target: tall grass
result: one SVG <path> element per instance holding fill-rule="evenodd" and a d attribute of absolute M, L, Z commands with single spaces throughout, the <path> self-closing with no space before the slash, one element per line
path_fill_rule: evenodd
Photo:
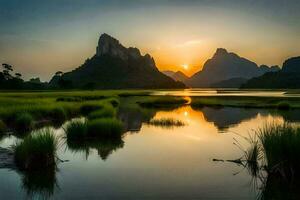
<path fill-rule="evenodd" d="M 65 129 L 64 129 L 68 140 L 82 140 L 86 138 L 87 136 L 87 122 L 83 121 L 75 120 L 77 121 L 73 121 L 68 124 L 67 125 Z"/>
<path fill-rule="evenodd" d="M 37 131 L 28 136 L 22 141 L 17 143 L 14 147 L 14 159 L 16 164 L 19 169 L 24 170 L 32 170 L 41 169 L 49 167 L 52 167 L 56 165 L 56 152 L 58 145 L 58 139 L 54 135 L 50 129 L 44 129 Z"/>
<path fill-rule="evenodd" d="M 61 107 L 57 107 L 53 109 L 52 109 L 50 114 L 51 118 L 52 120 L 53 118 L 53 121 L 63 122 L 64 121 L 67 119 L 67 114 L 65 110 Z"/>
<path fill-rule="evenodd" d="M 122 133 L 123 127 L 122 122 L 114 118 L 99 118 L 101 119 L 97 119 L 86 121 L 88 122 L 80 121 L 74 121 L 67 125 L 65 131 L 67 138 L 67 140 L 80 141 L 101 138 L 107 139 L 120 138 Z"/>
<path fill-rule="evenodd" d="M 98 110 L 102 109 L 103 107 L 103 105 L 98 103 L 86 103 L 82 105 L 81 104 L 80 110 L 82 114 L 87 115 L 92 112 Z"/>
<path fill-rule="evenodd" d="M 287 123 L 282 125 L 274 124 L 269 124 L 265 126 L 257 131 L 260 143 L 261 143 L 267 168 L 270 173 L 274 173 L 279 172 L 286 177 L 293 176 L 300 176 L 300 128 Z"/>
<path fill-rule="evenodd" d="M 114 108 L 111 106 L 105 105 L 107 106 L 104 106 L 99 110 L 91 112 L 88 116 L 88 119 L 93 120 L 91 119 L 104 118 L 112 118 L 116 116 L 116 112 L 115 108 Z"/>
<path fill-rule="evenodd" d="M 1 120 L 0 121 L 0 134 L 4 133 L 6 131 L 6 127 L 5 123 Z"/>
<path fill-rule="evenodd" d="M 34 125 L 34 120 L 32 116 L 28 113 L 21 113 L 16 116 L 15 124 L 15 128 L 20 132 L 24 132 L 28 131 L 32 129 Z"/>
<path fill-rule="evenodd" d="M 123 127 L 122 122 L 114 118 L 100 118 L 102 119 L 97 119 L 88 121 L 87 126 L 88 137 L 94 137 L 109 138 L 120 137 L 120 136 L 122 133 Z"/>

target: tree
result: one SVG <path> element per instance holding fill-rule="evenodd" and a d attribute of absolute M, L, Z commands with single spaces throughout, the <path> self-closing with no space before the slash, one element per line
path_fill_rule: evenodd
<path fill-rule="evenodd" d="M 62 76 L 63 74 L 63 72 L 61 71 L 57 71 L 55 74 L 55 76 Z"/>
<path fill-rule="evenodd" d="M 22 75 L 19 73 L 15 73 L 15 77 L 19 79 L 21 79 Z"/>
<path fill-rule="evenodd" d="M 13 67 L 11 65 L 4 63 L 2 65 L 4 69 L 5 70 L 9 71 L 13 71 Z"/>
<path fill-rule="evenodd" d="M 13 71 L 13 67 L 11 65 L 4 63 L 2 65 L 3 69 L 4 67 L 3 72 L 4 78 L 7 80 L 12 78 L 11 73 L 10 75 L 10 71 Z"/>

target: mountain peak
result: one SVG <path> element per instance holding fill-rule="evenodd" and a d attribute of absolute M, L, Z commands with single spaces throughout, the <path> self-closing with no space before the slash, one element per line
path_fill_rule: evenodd
<path fill-rule="evenodd" d="M 137 48 L 131 47 L 127 48 L 122 45 L 118 40 L 109 35 L 105 33 L 101 35 L 99 39 L 98 44 L 96 51 L 96 56 L 109 55 L 115 57 L 121 58 L 123 60 L 127 60 L 130 58 L 137 59 L 141 57 L 142 56 L 139 49 Z"/>
<path fill-rule="evenodd" d="M 215 51 L 215 56 L 226 55 L 228 54 L 228 51 L 224 48 L 217 48 L 216 53 Z"/>
<path fill-rule="evenodd" d="M 122 59 L 126 59 L 126 51 L 127 49 L 123 46 L 122 46 L 118 40 L 105 33 L 101 35 L 99 39 L 98 44 L 96 51 L 96 56 L 109 55 L 122 58 Z"/>

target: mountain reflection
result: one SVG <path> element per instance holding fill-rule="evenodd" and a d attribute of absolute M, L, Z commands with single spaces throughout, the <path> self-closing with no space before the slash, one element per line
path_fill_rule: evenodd
<path fill-rule="evenodd" d="M 209 107 L 205 107 L 201 109 L 201 111 L 204 115 L 207 122 L 213 122 L 216 127 L 217 127 L 219 131 L 225 131 L 229 128 L 242 122 L 243 121 L 248 120 L 254 118 L 259 114 L 263 115 L 267 113 L 263 111 L 256 109 L 245 109 L 241 108 L 225 107 L 217 108 Z"/>

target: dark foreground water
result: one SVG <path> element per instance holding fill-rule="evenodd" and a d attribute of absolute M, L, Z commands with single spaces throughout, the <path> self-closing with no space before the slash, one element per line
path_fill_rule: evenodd
<path fill-rule="evenodd" d="M 83 148 L 65 143 L 63 128 L 55 129 L 55 133 L 62 137 L 58 154 L 60 159 L 70 161 L 57 164 L 59 169 L 35 174 L 24 174 L 8 169 L 0 169 L 0 199 L 127 199 L 256 199 L 262 189 L 260 181 L 254 181 L 247 169 L 233 163 L 225 162 L 212 162 L 213 158 L 230 159 L 240 158 L 242 151 L 233 144 L 235 138 L 246 148 L 248 143 L 238 135 L 246 136 L 265 123 L 275 121 L 282 122 L 286 120 L 294 122 L 300 121 L 299 111 L 291 111 L 283 112 L 252 109 L 248 110 L 237 108 L 211 108 L 205 107 L 199 110 L 195 110 L 188 105 L 171 111 L 149 110 L 141 110 L 134 108 L 121 108 L 119 117 L 124 121 L 127 131 L 122 140 L 109 143 L 86 144 Z M 183 127 L 164 128 L 146 125 L 151 118 L 163 118 L 170 117 L 184 121 L 187 125 Z M 0 139 L 0 147 L 7 147 L 14 143 L 17 139 L 13 136 Z"/>

